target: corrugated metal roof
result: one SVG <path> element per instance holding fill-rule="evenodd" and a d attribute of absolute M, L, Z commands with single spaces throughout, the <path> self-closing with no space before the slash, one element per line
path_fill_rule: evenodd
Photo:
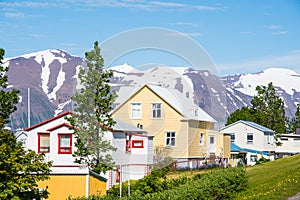
<path fill-rule="evenodd" d="M 240 121 L 235 122 L 224 127 L 219 130 L 221 131 L 229 127 L 230 127 L 239 123 L 242 123 L 246 125 L 250 126 L 263 132 L 273 133 L 276 132 L 268 128 L 258 124 L 254 122 L 250 121 L 238 120 Z"/>
<path fill-rule="evenodd" d="M 139 128 L 130 124 L 126 123 L 125 122 L 115 118 L 113 119 L 116 121 L 116 125 L 115 123 L 111 128 L 116 131 L 120 131 L 124 132 L 128 131 L 129 132 L 138 132 L 136 133 L 146 132 L 146 131 Z"/>
<path fill-rule="evenodd" d="M 233 143 L 230 143 L 231 148 L 231 152 L 235 152 L 246 153 L 254 153 L 266 155 L 269 153 L 265 152 L 264 152 L 256 150 L 244 148 L 242 148 L 237 145 Z"/>
<path fill-rule="evenodd" d="M 271 133 L 276 132 L 268 128 L 263 126 L 251 121 L 245 121 L 241 120 L 242 122 L 248 125 L 264 132 L 273 132 Z"/>

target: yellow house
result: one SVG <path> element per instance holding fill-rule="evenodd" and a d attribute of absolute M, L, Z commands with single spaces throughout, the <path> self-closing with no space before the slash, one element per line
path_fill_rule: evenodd
<path fill-rule="evenodd" d="M 139 88 L 127 86 L 121 87 L 118 93 L 118 97 L 115 102 L 116 106 L 112 113 L 113 117 L 134 125 L 145 130 L 154 136 L 153 146 L 157 146 L 161 145 L 168 148 L 172 157 L 179 161 L 187 161 L 212 157 L 229 158 L 226 156 L 230 155 L 230 137 L 214 130 L 214 125 L 216 121 L 208 114 L 178 90 L 152 85 L 145 85 Z"/>

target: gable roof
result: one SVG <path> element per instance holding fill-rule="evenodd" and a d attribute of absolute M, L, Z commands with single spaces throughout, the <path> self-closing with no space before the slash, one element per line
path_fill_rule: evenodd
<path fill-rule="evenodd" d="M 276 132 L 268 128 L 258 124 L 254 122 L 250 121 L 239 120 L 239 121 L 233 123 L 227 126 L 223 127 L 220 131 L 235 125 L 239 123 L 242 123 L 249 126 L 261 131 L 267 133 L 272 133 Z"/>
<path fill-rule="evenodd" d="M 72 114 L 72 112 L 68 111 L 66 112 L 64 112 L 54 117 L 47 120 L 45 120 L 41 122 L 30 127 L 24 129 L 24 131 L 29 131 L 34 129 L 45 124 L 55 120 L 59 118 L 63 117 L 67 115 Z"/>
<path fill-rule="evenodd" d="M 67 123 L 64 123 L 60 124 L 56 126 L 52 127 L 46 130 L 48 131 L 52 131 L 62 127 L 67 127 L 72 129 L 75 128 L 71 125 Z"/>
<path fill-rule="evenodd" d="M 118 97 L 115 102 L 120 105 L 117 106 L 112 112 L 113 113 L 117 110 L 123 105 L 127 102 L 135 95 L 140 91 L 145 88 L 147 88 L 153 92 L 156 95 L 162 99 L 167 103 L 175 110 L 185 118 L 189 120 L 205 121 L 210 122 L 215 122 L 217 121 L 198 106 L 190 99 L 186 98 L 186 96 L 179 91 L 175 89 L 167 88 L 161 86 L 153 85 L 148 85 L 148 84 L 141 87 L 124 86 L 120 87 L 120 88 L 118 92 Z"/>

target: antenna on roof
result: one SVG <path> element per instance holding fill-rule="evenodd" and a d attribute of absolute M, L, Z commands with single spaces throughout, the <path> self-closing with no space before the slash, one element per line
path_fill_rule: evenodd
<path fill-rule="evenodd" d="M 28 127 L 30 127 L 30 89 L 28 86 Z"/>

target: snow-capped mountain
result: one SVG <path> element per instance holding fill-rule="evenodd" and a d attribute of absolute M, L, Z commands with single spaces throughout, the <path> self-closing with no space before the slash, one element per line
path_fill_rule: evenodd
<path fill-rule="evenodd" d="M 292 116 L 300 99 L 300 74 L 288 69 L 276 68 L 271 68 L 255 74 L 243 74 L 220 77 L 210 73 L 208 70 L 200 70 L 184 67 L 178 67 L 156 66 L 152 68 L 144 69 L 137 69 L 127 64 L 116 66 L 109 68 L 114 71 L 114 76 L 111 81 L 111 84 L 116 91 L 123 86 L 141 86 L 145 84 L 153 84 L 165 87 L 175 88 L 184 94 L 216 119 L 222 124 L 230 113 L 243 106 L 249 106 L 252 98 L 256 93 L 255 89 L 257 85 L 266 85 L 271 81 L 276 88 L 278 94 L 285 100 L 286 112 L 287 116 Z M 82 58 L 70 55 L 64 51 L 58 50 L 47 50 L 28 54 L 18 57 L 6 59 L 3 65 L 11 67 L 8 73 L 10 87 L 12 87 L 20 90 L 20 102 L 18 105 L 18 109 L 11 117 L 11 126 L 13 129 L 27 127 L 28 99 L 28 88 L 30 88 L 31 125 L 35 124 L 54 116 L 62 111 L 68 110 L 72 110 L 72 105 L 70 99 L 76 90 L 76 79 L 78 72 L 79 66 L 84 65 L 84 61 Z"/>
<path fill-rule="evenodd" d="M 8 76 L 9 86 L 21 90 L 20 97 L 20 101 L 17 106 L 18 110 L 11 115 L 11 125 L 13 129 L 20 128 L 24 128 L 28 126 L 28 122 L 27 118 L 28 108 L 30 106 L 31 113 L 30 117 L 31 125 L 41 122 L 43 120 L 50 118 L 64 110 L 71 110 L 71 103 L 70 98 L 74 93 L 75 89 L 77 69 L 79 65 L 83 65 L 83 59 L 75 56 L 72 56 L 65 52 L 60 50 L 45 50 L 43 51 L 28 54 L 18 57 L 7 59 L 4 62 L 3 66 L 9 66 Z M 30 104 L 28 105 L 28 94 L 30 94 Z"/>

